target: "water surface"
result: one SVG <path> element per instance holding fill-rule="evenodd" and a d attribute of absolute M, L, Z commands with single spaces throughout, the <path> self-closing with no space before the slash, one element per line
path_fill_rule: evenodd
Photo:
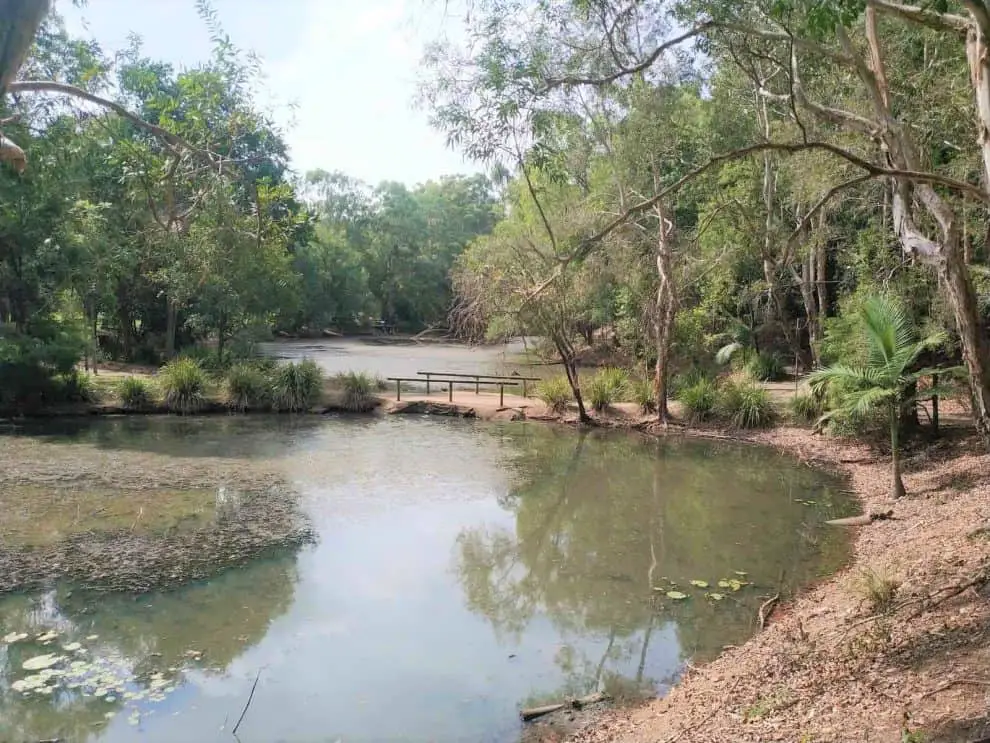
<path fill-rule="evenodd" d="M 79 421 L 28 431 L 60 447 L 82 441 L 122 452 L 151 451 L 174 457 L 222 457 L 275 463 L 298 494 L 321 539 L 317 545 L 261 561 L 182 589 L 134 596 L 94 596 L 65 584 L 43 593 L 0 598 L 0 635 L 26 631 L 30 638 L 0 647 L 0 740 L 226 741 L 257 677 L 256 693 L 238 735 L 241 741 L 512 741 L 518 737 L 520 706 L 604 688 L 620 695 L 641 688 L 663 692 L 691 657 L 703 661 L 752 634 L 761 596 L 808 582 L 837 568 L 847 555 L 839 532 L 822 529 L 823 520 L 850 512 L 837 482 L 766 449 L 686 440 L 655 441 L 620 433 L 584 433 L 537 424 L 490 425 L 439 419 L 308 419 L 227 417 L 189 421 L 174 418 Z M 43 693 L 15 691 L 10 685 L 29 674 L 22 662 L 45 652 L 66 656 L 57 668 L 74 668 Z M 55 629 L 59 636 L 42 646 L 36 635 Z M 666 599 L 668 589 L 689 595 L 683 600 Z M 753 584 L 718 588 L 719 579 Z"/>

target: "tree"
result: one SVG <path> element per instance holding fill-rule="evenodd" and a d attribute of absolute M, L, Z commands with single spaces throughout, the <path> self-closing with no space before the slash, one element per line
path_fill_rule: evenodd
<path fill-rule="evenodd" d="M 895 499 L 906 495 L 901 472 L 900 441 L 901 416 L 904 408 L 918 400 L 917 384 L 922 378 L 934 374 L 945 373 L 945 369 L 915 369 L 916 362 L 924 352 L 945 342 L 944 334 L 938 333 L 920 340 L 909 318 L 899 304 L 886 295 L 870 297 L 863 304 L 858 314 L 862 342 L 867 350 L 862 364 L 837 363 L 813 373 L 809 379 L 813 392 L 822 396 L 831 391 L 835 407 L 824 416 L 823 421 L 839 413 L 854 416 L 863 416 L 876 409 L 882 411 L 889 425 L 891 453 L 891 494 Z M 937 391 L 929 388 L 924 394 L 928 398 Z"/>

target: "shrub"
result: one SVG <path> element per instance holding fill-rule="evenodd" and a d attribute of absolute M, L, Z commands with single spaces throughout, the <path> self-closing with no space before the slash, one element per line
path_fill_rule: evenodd
<path fill-rule="evenodd" d="M 822 396 L 810 392 L 808 393 L 798 393 L 790 400 L 789 405 L 790 411 L 793 418 L 800 421 L 811 422 L 817 422 L 825 412 L 825 401 Z"/>
<path fill-rule="evenodd" d="M 337 376 L 343 390 L 341 398 L 341 407 L 351 412 L 366 412 L 375 408 L 378 402 L 374 392 L 379 389 L 380 379 L 363 372 L 348 372 Z"/>
<path fill-rule="evenodd" d="M 700 367 L 691 367 L 687 371 L 674 375 L 669 384 L 670 395 L 675 399 L 679 399 L 680 393 L 690 387 L 695 386 L 698 382 L 705 381 L 712 381 L 712 376 L 704 369 Z"/>
<path fill-rule="evenodd" d="M 628 379 L 627 375 L 623 370 L 615 368 L 604 368 L 595 375 L 589 384 L 589 399 L 594 409 L 600 412 L 605 410 L 615 402 L 623 395 Z"/>
<path fill-rule="evenodd" d="M 233 365 L 226 375 L 225 386 L 225 393 L 226 403 L 233 409 L 243 412 L 250 408 L 255 409 L 266 407 L 269 403 L 271 395 L 271 386 L 269 380 L 263 372 L 254 366 L 242 363 Z"/>
<path fill-rule="evenodd" d="M 164 403 L 169 410 L 181 414 L 186 414 L 195 412 L 202 408 L 206 400 L 206 389 L 207 383 L 206 374 L 196 361 L 188 358 L 178 358 L 161 368 L 159 375 L 164 396 Z"/>
<path fill-rule="evenodd" d="M 657 406 L 654 396 L 654 387 L 653 380 L 638 380 L 630 384 L 630 389 L 632 401 L 636 403 L 643 414 L 656 412 Z"/>
<path fill-rule="evenodd" d="M 89 375 L 75 370 L 61 375 L 55 377 L 55 402 L 82 403 L 95 402 L 98 398 L 97 392 Z"/>
<path fill-rule="evenodd" d="M 746 373 L 754 380 L 768 382 L 778 381 L 784 378 L 784 367 L 779 357 L 775 354 L 764 352 L 750 354 L 746 360 L 745 369 Z"/>
<path fill-rule="evenodd" d="M 728 421 L 734 428 L 755 428 L 769 425 L 776 416 L 768 391 L 751 382 L 741 382 L 728 380 L 719 389 L 716 411 L 718 415 Z"/>
<path fill-rule="evenodd" d="M 183 348 L 178 355 L 178 359 L 183 359 L 195 362 L 201 370 L 215 377 L 220 377 L 231 367 L 230 355 L 226 353 L 222 359 L 214 348 L 199 345 Z"/>
<path fill-rule="evenodd" d="M 273 401 L 276 409 L 291 412 L 300 412 L 308 410 L 318 403 L 322 392 L 323 378 L 322 370 L 316 363 L 307 358 L 299 362 L 284 364 L 277 369 L 273 384 Z"/>
<path fill-rule="evenodd" d="M 694 422 L 705 420 L 713 414 L 718 398 L 718 390 L 714 381 L 704 378 L 700 378 L 694 384 L 681 389 L 676 398 L 684 407 L 688 419 Z"/>
<path fill-rule="evenodd" d="M 149 381 L 139 377 L 129 376 L 121 380 L 116 387 L 123 407 L 135 410 L 145 409 L 151 406 L 153 399 L 152 387 Z"/>
<path fill-rule="evenodd" d="M 864 568 L 857 575 L 854 584 L 854 590 L 867 604 L 871 612 L 875 614 L 885 614 L 893 611 L 895 599 L 901 583 L 893 577 L 887 569 L 875 570 L 871 568 Z"/>
<path fill-rule="evenodd" d="M 572 391 L 569 382 L 566 377 L 561 375 L 538 383 L 536 389 L 536 395 L 553 413 L 560 414 L 565 412 L 572 399 Z"/>

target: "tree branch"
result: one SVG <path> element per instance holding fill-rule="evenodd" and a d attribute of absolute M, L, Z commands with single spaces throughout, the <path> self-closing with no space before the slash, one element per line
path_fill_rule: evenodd
<path fill-rule="evenodd" d="M 591 85 L 600 86 L 609 84 L 623 77 L 635 74 L 644 71 L 652 66 L 669 49 L 714 27 L 714 21 L 704 21 L 686 32 L 665 42 L 656 48 L 645 58 L 637 64 L 627 67 L 620 66 L 616 71 L 601 77 L 564 76 L 557 78 L 547 78 L 544 82 L 544 94 L 557 87 L 566 86 Z"/>
<path fill-rule="evenodd" d="M 153 134 L 165 142 L 174 151 L 178 149 L 196 150 L 190 144 L 178 136 L 161 127 L 146 121 L 119 104 L 108 99 L 96 95 L 75 86 L 51 81 L 15 81 L 8 86 L 8 93 L 40 92 L 57 93 L 85 100 L 111 110 L 135 125 Z"/>
<path fill-rule="evenodd" d="M 950 31 L 965 35 L 969 24 L 966 18 L 948 13 L 940 13 L 921 7 L 906 5 L 888 0 L 868 0 L 867 5 L 885 14 L 939 31 Z"/>

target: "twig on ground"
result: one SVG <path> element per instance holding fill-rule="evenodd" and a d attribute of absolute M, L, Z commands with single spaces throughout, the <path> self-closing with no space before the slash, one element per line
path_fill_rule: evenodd
<path fill-rule="evenodd" d="M 759 626 L 762 631 L 765 627 L 766 623 L 769 619 L 780 597 L 780 593 L 779 592 L 762 603 L 759 609 L 758 614 Z"/>
<path fill-rule="evenodd" d="M 238 729 L 245 716 L 252 701 L 263 667 L 259 668 L 252 686 L 246 703 L 239 717 L 232 730 L 232 735 L 236 735 Z"/>
<path fill-rule="evenodd" d="M 923 694 L 921 698 L 923 699 L 945 690 L 955 685 L 963 684 L 985 686 L 990 687 L 990 680 L 967 678 L 960 678 L 942 684 Z"/>

